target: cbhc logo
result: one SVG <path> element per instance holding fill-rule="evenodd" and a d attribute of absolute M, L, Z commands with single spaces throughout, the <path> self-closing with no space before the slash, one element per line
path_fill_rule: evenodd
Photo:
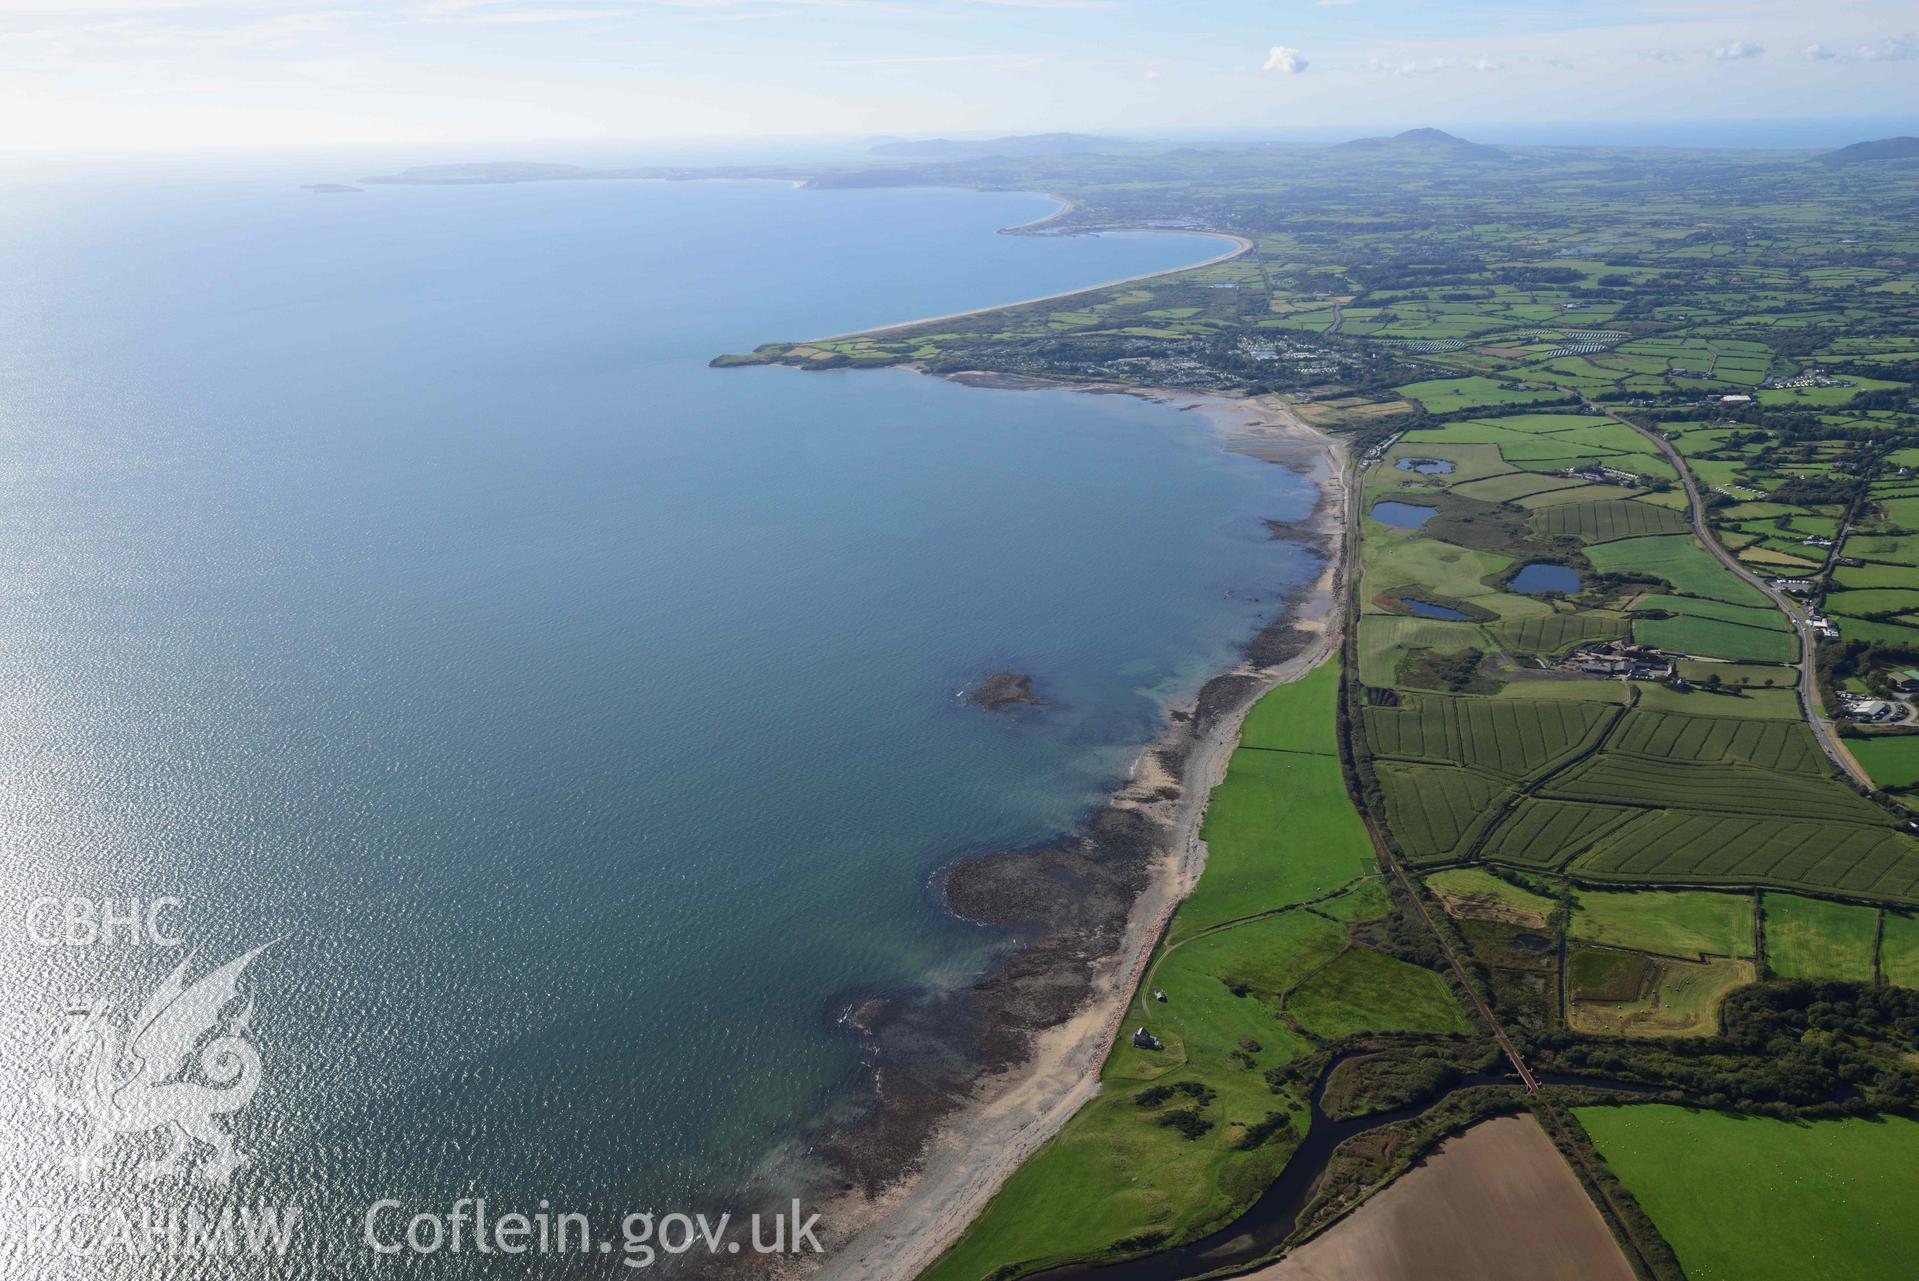
<path fill-rule="evenodd" d="M 32 901 L 27 913 L 27 930 L 34 943 L 42 947 L 83 947 L 119 943 L 132 946 L 175 947 L 183 941 L 163 921 L 166 914 L 182 905 L 176 897 L 159 897 L 147 901 L 133 896 L 125 900 L 43 896 Z"/>

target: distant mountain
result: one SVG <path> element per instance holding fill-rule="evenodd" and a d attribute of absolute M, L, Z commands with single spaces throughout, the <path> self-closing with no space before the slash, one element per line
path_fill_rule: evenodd
<path fill-rule="evenodd" d="M 1367 152 L 1416 158 L 1495 162 L 1503 162 L 1512 159 L 1507 153 L 1495 147 L 1472 142 L 1433 128 L 1417 128 L 1389 137 L 1364 138 L 1337 145 L 1333 150 Z"/>
<path fill-rule="evenodd" d="M 1814 157 L 1818 163 L 1837 166 L 1868 162 L 1919 158 L 1919 137 L 1902 136 L 1857 143 Z"/>
<path fill-rule="evenodd" d="M 882 140 L 869 147 L 869 154 L 894 159 L 921 160 L 961 160 L 992 156 L 1020 157 L 1094 154 L 1122 149 L 1126 144 L 1120 139 L 1068 133 L 1011 136 L 987 140 L 957 140 L 941 138 L 921 140 Z"/>

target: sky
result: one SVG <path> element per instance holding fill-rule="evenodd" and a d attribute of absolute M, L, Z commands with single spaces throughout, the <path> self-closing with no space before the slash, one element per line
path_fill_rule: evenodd
<path fill-rule="evenodd" d="M 42 151 L 250 146 L 992 134 L 1068 130 L 1144 135 L 1247 130 L 1280 136 L 1503 121 L 1590 128 L 1594 121 L 1750 121 L 1919 115 L 1919 1 L 1613 0 L 1609 3 L 1422 3 L 1382 0 L 0 0 L 0 149 Z"/>

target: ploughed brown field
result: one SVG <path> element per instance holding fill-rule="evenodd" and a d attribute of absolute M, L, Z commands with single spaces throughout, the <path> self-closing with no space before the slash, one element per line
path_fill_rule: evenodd
<path fill-rule="evenodd" d="M 1487 1120 L 1441 1146 L 1432 1157 L 1360 1207 L 1352 1215 L 1273 1266 L 1251 1275 L 1259 1281 L 1633 1281 L 1632 1271 L 1593 1204 L 1562 1157 L 1530 1115 Z"/>

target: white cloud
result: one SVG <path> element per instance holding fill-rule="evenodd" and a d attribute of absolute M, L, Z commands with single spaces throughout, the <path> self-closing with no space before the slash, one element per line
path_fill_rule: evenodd
<path fill-rule="evenodd" d="M 1849 47 L 1839 47 L 1818 43 L 1807 46 L 1803 52 L 1805 58 L 1820 61 L 1866 62 L 1900 62 L 1919 59 L 1919 34 L 1909 33 L 1875 40 Z"/>
<path fill-rule="evenodd" d="M 1713 55 L 1716 59 L 1730 61 L 1753 59 L 1763 56 L 1765 48 L 1762 44 L 1743 40 L 1735 40 L 1717 47 L 1713 51 Z"/>
<path fill-rule="evenodd" d="M 1309 64 L 1299 49 L 1278 45 L 1271 48 L 1262 67 L 1262 71 L 1286 74 L 1298 74 L 1306 70 Z"/>

